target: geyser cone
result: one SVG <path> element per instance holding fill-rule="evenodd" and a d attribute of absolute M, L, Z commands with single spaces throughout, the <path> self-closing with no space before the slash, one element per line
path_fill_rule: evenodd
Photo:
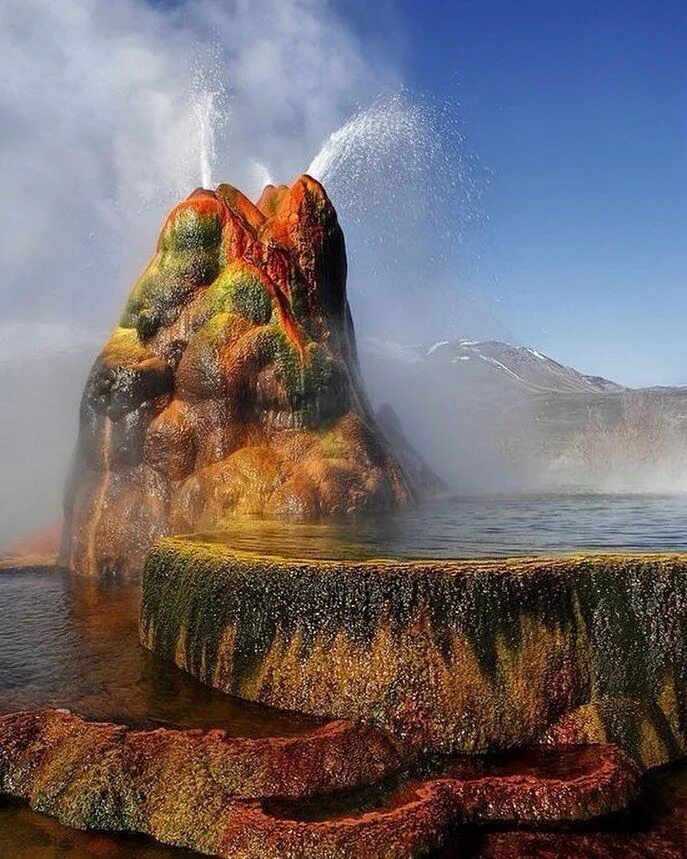
<path fill-rule="evenodd" d="M 62 559 L 73 569 L 85 572 L 137 570 L 148 547 L 161 535 L 220 527 L 229 516 L 242 515 L 306 518 L 389 510 L 410 501 L 411 492 L 404 474 L 379 433 L 361 385 L 346 291 L 345 242 L 333 207 L 320 183 L 303 175 L 289 187 L 266 188 L 256 206 L 234 187 L 221 185 L 214 191 L 199 189 L 172 210 L 162 230 L 154 257 L 134 286 L 119 323 L 91 370 L 82 399 L 78 445 L 67 497 Z"/>

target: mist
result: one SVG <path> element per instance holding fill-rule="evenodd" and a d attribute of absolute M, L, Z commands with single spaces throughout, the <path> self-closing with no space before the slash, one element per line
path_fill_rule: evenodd
<path fill-rule="evenodd" d="M 376 407 L 389 400 L 402 419 L 408 438 L 454 492 L 527 490 L 598 484 L 598 459 L 582 453 L 585 422 L 568 431 L 569 441 L 552 453 L 540 438 L 542 398 L 523 397 L 518 385 L 493 385 L 479 376 L 460 383 L 435 363 L 389 361 L 396 348 L 427 350 L 435 341 L 461 338 L 510 339 L 511 325 L 481 293 L 475 276 L 488 219 L 489 170 L 471 148 L 459 104 L 433 100 L 405 88 L 398 58 L 382 44 L 351 29 L 328 3 L 305 0 L 198 0 L 163 9 L 142 0 L 62 0 L 7 0 L 0 9 L 0 119 L 2 123 L 0 174 L 5 199 L 0 215 L 0 391 L 7 411 L 1 430 L 0 542 L 59 518 L 64 477 L 77 433 L 78 406 L 84 379 L 131 286 L 147 260 L 167 210 L 196 187 L 228 181 L 255 198 L 267 182 L 288 182 L 305 170 L 323 182 L 337 209 L 346 237 L 349 260 L 349 297 L 359 339 L 362 365 Z M 671 417 L 671 438 L 657 472 L 647 464 L 643 487 L 664 485 L 654 474 L 676 474 L 671 462 L 683 455 L 683 438 Z"/>
<path fill-rule="evenodd" d="M 343 24 L 329 4 L 297 0 L 198 0 L 162 10 L 142 0 L 64 0 L 11 0 L 0 7 L 0 119 L 3 129 L 0 168 L 4 199 L 0 227 L 0 389 L 6 409 L 0 436 L 3 478 L 0 494 L 0 542 L 59 517 L 64 477 L 76 435 L 80 394 L 88 369 L 119 313 L 129 289 L 151 253 L 160 225 L 170 207 L 204 181 L 229 181 L 255 197 L 267 181 L 289 181 L 303 171 L 329 134 L 383 89 L 397 85 L 398 73 L 381 51 Z"/>

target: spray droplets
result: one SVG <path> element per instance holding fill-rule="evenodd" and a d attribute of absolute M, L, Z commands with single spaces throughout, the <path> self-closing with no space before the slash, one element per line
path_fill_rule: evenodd
<path fill-rule="evenodd" d="M 191 158 L 196 160 L 195 172 L 202 187 L 211 188 L 214 182 L 213 172 L 217 163 L 219 146 L 218 141 L 222 135 L 228 128 L 229 106 L 229 96 L 222 72 L 223 67 L 218 57 L 211 55 L 210 61 L 203 64 L 197 63 L 190 95 L 190 117 L 191 123 L 190 146 L 192 154 Z M 222 148 L 226 148 L 226 141 L 222 140 Z"/>
<path fill-rule="evenodd" d="M 397 336 L 413 339 L 435 338 L 436 331 L 451 333 L 447 326 L 454 304 L 460 301 L 463 275 L 475 262 L 467 237 L 486 220 L 482 208 L 483 193 L 487 183 L 487 172 L 467 149 L 457 105 L 423 99 L 403 90 L 380 96 L 330 135 L 307 169 L 310 174 L 323 182 L 337 209 L 346 233 L 351 267 L 351 291 L 364 333 L 389 335 L 394 328 Z M 374 327 L 380 319 L 384 325 L 383 333 Z"/>
<path fill-rule="evenodd" d="M 198 125 L 198 137 L 201 186 L 209 189 L 212 185 L 212 165 L 216 157 L 215 121 L 218 114 L 214 104 L 215 100 L 214 92 L 202 91 L 193 107 L 194 119 Z"/>
<path fill-rule="evenodd" d="M 426 99 L 404 89 L 381 95 L 356 113 L 329 136 L 305 171 L 322 181 L 339 214 L 348 241 L 351 300 L 363 335 L 382 335 L 408 341 L 436 340 L 437 336 L 451 336 L 464 330 L 468 272 L 476 265 L 477 253 L 469 241 L 485 220 L 482 198 L 488 175 L 466 145 L 457 104 Z M 242 157 L 241 127 L 236 128 L 236 159 L 229 155 L 229 97 L 225 81 L 226 65 L 219 56 L 207 55 L 196 66 L 187 114 L 187 144 L 180 172 L 186 176 L 179 189 L 179 196 L 200 182 L 207 189 L 218 181 L 242 182 L 257 194 L 267 183 L 290 182 L 298 169 L 271 163 L 252 153 L 250 158 Z"/>
<path fill-rule="evenodd" d="M 466 223 L 474 220 L 478 215 L 475 205 L 480 201 L 483 188 L 476 169 L 476 158 L 466 152 L 464 139 L 454 105 L 433 103 L 410 96 L 406 89 L 379 97 L 330 135 L 306 171 L 326 184 L 340 212 L 355 222 L 372 215 L 388 223 L 401 208 L 413 220 L 442 223 L 444 235 L 460 236 Z"/>

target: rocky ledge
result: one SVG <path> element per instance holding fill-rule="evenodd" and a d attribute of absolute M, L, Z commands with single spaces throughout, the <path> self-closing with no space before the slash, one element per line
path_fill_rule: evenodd
<path fill-rule="evenodd" d="M 359 719 L 385 731 L 406 750 L 471 753 L 494 752 L 539 742 L 618 744 L 644 768 L 682 757 L 687 733 L 687 557 L 622 555 L 477 561 L 314 560 L 268 556 L 236 551 L 222 544 L 170 537 L 158 543 L 148 555 L 143 579 L 140 632 L 144 645 L 221 691 L 281 708 L 328 717 Z"/>
<path fill-rule="evenodd" d="M 339 723 L 297 738 L 250 741 L 228 737 L 221 731 L 134 730 L 112 724 L 88 723 L 65 711 L 45 710 L 0 716 L 0 793 L 28 800 L 30 806 L 73 828 L 146 833 L 163 842 L 230 859 L 282 859 L 287 856 L 326 859 L 363 856 L 373 859 L 410 859 L 439 844 L 451 826 L 469 822 L 509 821 L 537 823 L 561 820 L 580 821 L 623 809 L 636 793 L 639 770 L 622 751 L 612 746 L 577 747 L 535 752 L 497 762 L 448 758 L 421 773 L 400 773 L 368 788 L 363 787 L 399 764 L 393 744 L 380 733 Z M 326 794 L 307 799 L 314 790 Z M 355 786 L 355 791 L 332 790 Z"/>

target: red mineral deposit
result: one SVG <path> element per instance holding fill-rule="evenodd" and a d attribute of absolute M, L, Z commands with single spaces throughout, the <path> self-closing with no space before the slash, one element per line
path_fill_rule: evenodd
<path fill-rule="evenodd" d="M 139 570 L 146 550 L 161 536 L 221 527 L 228 518 L 244 515 L 305 519 L 385 511 L 409 504 L 414 490 L 375 422 L 360 379 L 353 327 L 346 295 L 346 255 L 343 235 L 334 209 L 320 183 L 304 174 L 290 186 L 266 187 L 256 205 L 229 184 L 210 190 L 199 189 L 172 210 L 163 227 L 154 256 L 134 286 L 120 320 L 93 367 L 83 393 L 77 451 L 66 497 L 62 559 L 72 570 L 88 573 Z"/>

